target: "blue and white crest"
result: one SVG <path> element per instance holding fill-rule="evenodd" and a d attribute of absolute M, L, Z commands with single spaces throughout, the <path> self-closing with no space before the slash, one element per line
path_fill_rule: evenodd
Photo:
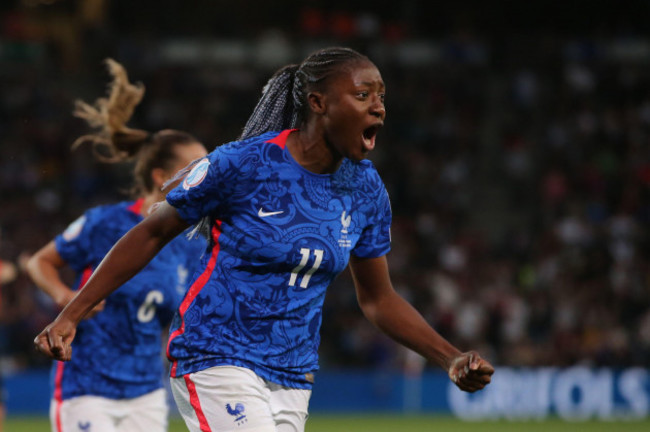
<path fill-rule="evenodd" d="M 205 158 L 197 163 L 187 175 L 183 182 L 183 188 L 186 190 L 198 185 L 205 179 L 210 164 L 209 159 Z"/>
<path fill-rule="evenodd" d="M 245 408 L 243 404 L 239 402 L 235 404 L 235 408 L 233 409 L 230 404 L 226 404 L 226 409 L 229 414 L 235 418 L 235 422 L 239 425 L 243 424 L 243 423 L 247 422 L 246 415 L 244 414 Z"/>
<path fill-rule="evenodd" d="M 70 241 L 76 238 L 81 232 L 86 221 L 86 216 L 82 215 L 69 225 L 63 233 L 62 236 L 65 241 Z"/>

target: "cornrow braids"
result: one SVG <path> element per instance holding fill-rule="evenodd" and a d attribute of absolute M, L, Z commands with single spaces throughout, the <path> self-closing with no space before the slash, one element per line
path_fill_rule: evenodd
<path fill-rule="evenodd" d="M 307 117 L 308 113 L 307 100 L 308 93 L 314 90 L 321 89 L 327 78 L 341 72 L 345 66 L 355 62 L 370 61 L 367 57 L 350 48 L 338 47 L 330 47 L 312 53 L 299 65 L 292 64 L 284 67 L 277 71 L 263 88 L 262 95 L 246 124 L 239 139 L 244 139 L 261 134 L 268 131 L 281 130 L 298 127 Z"/>
<path fill-rule="evenodd" d="M 277 71 L 269 80 L 262 90 L 262 95 L 246 124 L 239 139 L 244 139 L 261 134 L 268 131 L 292 128 L 297 125 L 297 112 L 294 107 L 293 96 L 294 78 L 299 66 L 294 64 L 283 67 Z"/>

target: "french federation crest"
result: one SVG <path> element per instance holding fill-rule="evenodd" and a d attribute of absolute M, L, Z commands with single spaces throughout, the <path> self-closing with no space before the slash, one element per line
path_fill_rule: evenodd
<path fill-rule="evenodd" d="M 238 426 L 248 421 L 244 413 L 245 407 L 243 403 L 238 402 L 233 409 L 230 404 L 226 404 L 226 410 L 231 416 L 235 417 L 234 421 Z"/>
<path fill-rule="evenodd" d="M 350 248 L 351 246 L 351 240 L 347 238 L 348 233 L 348 229 L 351 223 L 351 215 L 346 215 L 346 211 L 344 210 L 341 215 L 341 230 L 340 232 L 341 236 L 338 241 L 339 247 Z"/>

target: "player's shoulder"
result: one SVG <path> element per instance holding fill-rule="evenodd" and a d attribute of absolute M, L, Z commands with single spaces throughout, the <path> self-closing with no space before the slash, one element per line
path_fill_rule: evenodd
<path fill-rule="evenodd" d="M 98 223 L 118 223 L 126 219 L 131 219 L 130 216 L 134 219 L 139 219 L 139 210 L 136 208 L 139 201 L 121 201 L 123 202 L 99 205 L 88 209 L 84 214 L 87 223 L 97 224 Z"/>
<path fill-rule="evenodd" d="M 88 212 L 98 215 L 106 215 L 113 216 L 119 214 L 127 214 L 132 213 L 137 214 L 140 212 L 134 209 L 138 204 L 138 200 L 129 200 L 125 201 L 121 201 L 116 203 L 111 203 L 99 205 L 88 210 Z"/>
<path fill-rule="evenodd" d="M 89 208 L 72 222 L 67 227 L 61 234 L 61 238 L 68 243 L 81 237 L 86 237 L 91 233 L 95 232 L 97 227 L 105 227 L 113 223 L 117 218 L 117 213 L 119 206 L 115 204 L 101 205 Z"/>
<path fill-rule="evenodd" d="M 254 150 L 260 147 L 261 144 L 269 143 L 281 133 L 281 131 L 270 131 L 262 134 L 244 139 L 232 141 L 219 146 L 210 154 L 217 153 L 231 153 L 246 152 Z"/>
<path fill-rule="evenodd" d="M 218 146 L 206 156 L 211 165 L 222 165 L 225 163 L 235 164 L 244 162 L 249 156 L 265 152 L 266 148 L 265 144 L 269 143 L 281 133 L 277 131 L 271 131 L 260 135 L 240 140 L 231 141 Z"/>

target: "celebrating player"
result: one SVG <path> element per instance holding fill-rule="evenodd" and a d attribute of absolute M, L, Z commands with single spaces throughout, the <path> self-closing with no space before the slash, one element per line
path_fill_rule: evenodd
<path fill-rule="evenodd" d="M 387 192 L 374 166 L 364 158 L 375 147 L 377 131 L 383 126 L 385 85 L 377 68 L 368 58 L 348 48 L 329 48 L 315 52 L 298 65 L 285 66 L 270 79 L 239 140 L 222 146 L 192 166 L 181 184 L 167 194 L 167 202 L 125 236 L 112 249 L 85 288 L 34 341 L 41 351 L 59 360 L 69 360 L 76 327 L 84 315 L 120 285 L 137 273 L 169 241 L 192 224 L 209 233 L 212 252 L 204 255 L 172 325 L 168 347 L 174 396 L 190 431 L 303 431 L 317 362 L 322 307 L 327 286 L 350 263 L 359 304 L 366 317 L 388 335 L 447 370 L 451 379 L 464 391 L 477 391 L 489 383 L 494 368 L 476 352 L 461 353 L 427 324 L 418 312 L 395 292 L 390 281 L 386 257 L 390 247 L 391 210 Z"/>
<path fill-rule="evenodd" d="M 75 358 L 68 363 L 56 362 L 53 366 L 53 395 L 50 411 L 53 432 L 62 432 L 82 430 L 160 432 L 167 428 L 167 410 L 166 395 L 163 389 L 162 332 L 168 325 L 183 296 L 190 265 L 194 265 L 206 243 L 201 240 L 191 241 L 182 236 L 169 243 L 135 278 L 121 284 L 117 290 L 83 316 L 74 342 Z M 81 289 L 108 251 L 126 232 L 145 218 L 151 206 L 165 198 L 160 188 L 173 174 L 193 160 L 206 155 L 205 147 L 189 134 L 174 130 L 164 130 L 153 134 L 125 127 L 144 92 L 143 86 L 129 83 L 125 70 L 118 62 L 106 60 L 114 79 L 109 97 L 99 99 L 94 107 L 78 101 L 75 114 L 85 119 L 90 125 L 101 129 L 98 133 L 80 137 L 74 145 L 88 141 L 109 151 L 103 158 L 116 162 L 126 159 L 135 159 L 136 200 L 89 209 L 62 233 L 36 253 L 27 264 L 28 272 L 37 285 L 61 307 L 67 305 L 76 293 L 60 279 L 59 270 L 67 264 L 77 272 L 76 289 Z"/>

